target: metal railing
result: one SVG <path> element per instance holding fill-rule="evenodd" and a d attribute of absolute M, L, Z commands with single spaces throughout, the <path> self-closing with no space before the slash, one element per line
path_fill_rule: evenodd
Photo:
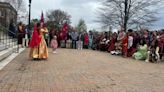
<path fill-rule="evenodd" d="M 18 53 L 19 51 L 19 47 L 17 43 L 18 43 L 18 42 L 17 38 L 16 33 L 13 32 L 2 26 L 0 26 L 0 30 L 1 28 L 0 33 L 0 44 L 3 45 L 4 49 L 6 49 L 10 48 L 14 48 L 13 53 Z M 0 51 L 4 50 L 3 49 L 1 50 Z"/>

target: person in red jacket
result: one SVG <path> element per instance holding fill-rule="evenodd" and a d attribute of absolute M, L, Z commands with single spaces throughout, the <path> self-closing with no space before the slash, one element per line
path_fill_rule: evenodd
<path fill-rule="evenodd" d="M 127 57 L 128 47 L 128 34 L 126 34 L 124 38 L 122 40 L 122 53 L 124 57 Z"/>
<path fill-rule="evenodd" d="M 109 45 L 108 52 L 114 51 L 115 49 L 115 44 L 117 41 L 117 33 L 116 32 L 112 34 L 112 37 Z"/>
<path fill-rule="evenodd" d="M 89 40 L 89 36 L 87 32 L 85 32 L 84 35 L 84 48 L 88 49 Z"/>

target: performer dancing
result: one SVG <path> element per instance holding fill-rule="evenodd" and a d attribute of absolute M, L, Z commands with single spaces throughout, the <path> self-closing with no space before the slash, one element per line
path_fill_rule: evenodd
<path fill-rule="evenodd" d="M 44 29 L 40 27 L 40 23 L 38 23 L 36 28 L 36 26 L 35 25 L 34 30 L 31 41 L 30 40 L 30 45 L 29 45 L 31 49 L 30 54 L 30 58 L 35 59 L 47 59 L 48 57 L 48 51 L 46 43 L 44 37 L 44 33 L 46 33 L 46 29 L 45 31 Z"/>

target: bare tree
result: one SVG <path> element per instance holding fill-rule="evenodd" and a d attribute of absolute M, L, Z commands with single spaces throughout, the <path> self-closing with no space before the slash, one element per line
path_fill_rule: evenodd
<path fill-rule="evenodd" d="M 68 13 L 64 11 L 60 10 L 51 10 L 46 13 L 47 19 L 47 24 L 52 28 L 53 27 L 57 27 L 59 29 L 62 27 L 65 22 L 67 22 L 69 25 L 70 21 L 70 15 L 68 15 Z"/>
<path fill-rule="evenodd" d="M 101 7 L 99 12 L 100 14 L 99 19 L 101 20 L 97 21 L 103 24 L 103 26 L 109 27 L 111 25 L 117 27 L 119 26 L 124 28 L 126 30 L 128 26 L 128 28 L 133 27 L 144 26 L 148 26 L 152 24 L 154 22 L 158 20 L 158 17 L 156 16 L 158 13 L 158 9 L 161 9 L 164 1 L 162 0 L 104 0 L 102 3 L 103 6 Z"/>
<path fill-rule="evenodd" d="M 24 11 L 25 10 L 25 6 L 23 5 L 25 5 L 24 0 L 5 0 L 5 2 L 7 2 L 11 4 L 18 12 L 20 11 Z"/>

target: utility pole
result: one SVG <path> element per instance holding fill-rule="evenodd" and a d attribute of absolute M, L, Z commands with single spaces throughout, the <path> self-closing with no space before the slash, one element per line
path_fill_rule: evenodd
<path fill-rule="evenodd" d="M 29 31 L 31 28 L 30 29 L 31 26 L 31 4 L 32 0 L 29 0 Z"/>

